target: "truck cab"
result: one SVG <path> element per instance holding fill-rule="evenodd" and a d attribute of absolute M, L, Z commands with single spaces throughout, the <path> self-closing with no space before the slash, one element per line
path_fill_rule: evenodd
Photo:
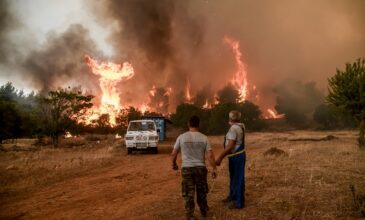
<path fill-rule="evenodd" d="M 130 121 L 128 127 L 127 131 L 125 135 L 125 142 L 127 149 L 128 154 L 130 154 L 134 151 L 143 150 L 150 150 L 155 153 L 158 153 L 158 145 L 159 139 L 158 130 L 154 121 L 152 120 L 132 120 L 134 121 Z"/>

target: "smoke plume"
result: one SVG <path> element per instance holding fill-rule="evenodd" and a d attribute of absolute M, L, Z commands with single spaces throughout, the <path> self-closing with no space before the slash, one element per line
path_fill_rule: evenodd
<path fill-rule="evenodd" d="M 89 68 L 84 64 L 84 56 L 91 53 L 100 54 L 94 43 L 90 38 L 87 30 L 83 26 L 76 24 L 78 25 L 71 25 L 65 32 L 60 35 L 51 35 L 43 46 L 41 50 L 35 50 L 30 53 L 23 62 L 22 66 L 27 74 L 23 77 L 30 77 L 32 80 L 41 91 L 48 91 L 53 88 L 60 86 L 60 82 L 63 82 L 63 85 L 70 85 L 79 86 L 81 81 L 83 87 L 93 90 L 93 92 L 98 92 L 98 79 L 91 73 Z"/>
<path fill-rule="evenodd" d="M 363 12 L 365 8 L 365 2 L 360 0 L 348 2 L 327 0 L 296 2 L 285 0 L 279 2 L 265 1 L 256 2 L 248 1 L 182 1 L 104 0 L 99 15 L 101 21 L 117 24 L 117 28 L 112 32 L 110 40 L 116 49 L 116 56 L 131 60 L 137 71 L 136 77 L 122 86 L 129 88 L 135 84 L 133 102 L 141 102 L 147 92 L 153 85 L 173 88 L 170 106 L 174 107 L 182 99 L 187 82 L 190 81 L 192 95 L 195 96 L 203 87 L 210 86 L 212 92 L 208 98 L 228 84 L 235 70 L 235 65 L 232 54 L 222 43 L 222 39 L 226 34 L 240 40 L 244 61 L 248 66 L 249 88 L 256 86 L 257 90 L 248 92 L 249 97 L 256 97 L 255 101 L 263 107 L 275 106 L 275 95 L 273 88 L 288 78 L 305 81 L 317 81 L 321 91 L 326 87 L 326 79 L 334 73 L 336 68 L 365 54 L 365 18 Z M 121 96 L 122 100 L 128 95 L 126 90 Z"/>
<path fill-rule="evenodd" d="M 0 0 L 0 64 L 9 63 L 11 60 L 12 56 L 16 53 L 15 46 L 11 41 L 10 38 L 9 33 L 20 26 L 20 23 L 12 13 L 11 13 L 9 1 L 7 0 Z"/>

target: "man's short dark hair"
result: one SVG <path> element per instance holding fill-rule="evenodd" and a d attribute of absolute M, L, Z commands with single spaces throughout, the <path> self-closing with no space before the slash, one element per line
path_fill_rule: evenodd
<path fill-rule="evenodd" d="M 190 117 L 189 122 L 189 127 L 198 128 L 199 128 L 199 125 L 200 121 L 199 117 L 194 115 L 195 116 Z"/>

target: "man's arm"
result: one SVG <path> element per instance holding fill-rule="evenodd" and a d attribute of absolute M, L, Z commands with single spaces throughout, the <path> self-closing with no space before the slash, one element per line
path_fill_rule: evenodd
<path fill-rule="evenodd" d="M 219 166 L 226 155 L 230 154 L 230 153 L 234 148 L 236 145 L 236 140 L 228 140 L 228 143 L 226 147 L 222 153 L 218 157 L 216 161 L 216 165 Z"/>
<path fill-rule="evenodd" d="M 216 169 L 215 157 L 213 152 L 212 150 L 208 150 L 207 153 L 207 158 L 210 164 L 213 169 Z"/>
<path fill-rule="evenodd" d="M 172 166 L 173 170 L 177 170 L 178 168 L 176 161 L 177 160 L 177 156 L 179 151 L 178 150 L 174 148 L 171 154 L 171 158 Z"/>
<path fill-rule="evenodd" d="M 217 174 L 216 167 L 216 165 L 214 153 L 211 149 L 207 151 L 207 158 L 212 168 L 213 168 L 212 173 L 212 177 L 215 178 L 216 178 Z"/>

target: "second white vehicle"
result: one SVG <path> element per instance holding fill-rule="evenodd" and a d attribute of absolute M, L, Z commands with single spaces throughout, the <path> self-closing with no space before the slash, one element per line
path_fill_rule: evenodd
<path fill-rule="evenodd" d="M 158 129 L 157 129 L 154 121 L 152 120 L 133 120 L 135 121 L 130 121 L 128 127 L 127 132 L 125 135 L 125 143 L 127 148 L 128 154 L 130 154 L 134 151 L 139 150 L 150 150 L 154 152 L 154 153 L 158 153 L 158 141 L 159 143 Z"/>

